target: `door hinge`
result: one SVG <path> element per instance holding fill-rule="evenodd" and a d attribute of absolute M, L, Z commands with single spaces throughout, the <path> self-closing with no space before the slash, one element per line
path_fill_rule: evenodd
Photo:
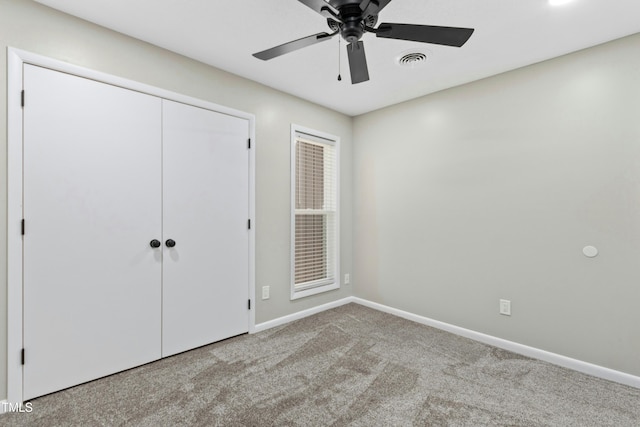
<path fill-rule="evenodd" d="M 25 235 L 25 221 L 23 218 L 21 221 L 21 235 Z"/>
<path fill-rule="evenodd" d="M 21 351 L 21 365 L 24 365 L 25 363 L 25 351 L 24 347 Z"/>
<path fill-rule="evenodd" d="M 24 107 L 25 105 L 25 92 L 23 89 L 21 92 L 21 107 Z"/>
<path fill-rule="evenodd" d="M 250 311 L 251 307 L 251 301 L 249 298 L 248 303 L 248 308 Z"/>
<path fill-rule="evenodd" d="M 252 220 L 248 219 L 248 229 L 251 229 L 251 221 Z"/>
<path fill-rule="evenodd" d="M 249 137 L 248 142 L 248 149 L 251 149 L 251 140 Z"/>

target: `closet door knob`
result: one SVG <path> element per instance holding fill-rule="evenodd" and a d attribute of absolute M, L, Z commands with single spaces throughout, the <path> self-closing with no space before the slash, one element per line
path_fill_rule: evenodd
<path fill-rule="evenodd" d="M 167 239 L 165 243 L 167 247 L 172 248 L 176 245 L 176 242 L 174 240 L 170 239 Z"/>
<path fill-rule="evenodd" d="M 154 239 L 150 242 L 150 246 L 153 248 L 157 248 L 161 246 L 161 242 L 159 240 L 155 239 Z"/>

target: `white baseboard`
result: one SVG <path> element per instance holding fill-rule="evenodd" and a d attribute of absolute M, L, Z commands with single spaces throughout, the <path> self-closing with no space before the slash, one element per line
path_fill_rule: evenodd
<path fill-rule="evenodd" d="M 258 324 L 256 324 L 252 332 L 256 333 L 300 319 L 337 307 L 356 301 L 354 297 L 347 297 L 342 299 L 328 303 L 319 306 L 304 310 L 269 321 Z"/>
<path fill-rule="evenodd" d="M 270 321 L 255 325 L 254 332 L 259 332 L 297 320 L 334 308 L 350 303 L 355 303 L 409 320 L 445 331 L 506 350 L 590 375 L 640 389 L 640 377 L 597 365 L 550 352 L 496 337 L 460 327 L 366 300 L 355 297 L 349 297 L 278 318 Z"/>
<path fill-rule="evenodd" d="M 480 342 L 516 353 L 600 378 L 627 385 L 636 388 L 640 388 L 640 377 L 568 357 L 485 334 L 435 320 L 366 300 L 354 297 L 354 302 L 362 305 L 371 308 L 442 330 Z"/>

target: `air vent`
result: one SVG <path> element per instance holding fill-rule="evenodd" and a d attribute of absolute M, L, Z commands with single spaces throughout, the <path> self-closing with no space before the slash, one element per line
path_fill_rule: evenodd
<path fill-rule="evenodd" d="M 407 52 L 400 55 L 397 59 L 397 63 L 401 66 L 406 67 L 413 68 L 424 65 L 427 60 L 427 54 L 422 52 L 413 51 L 411 52 Z"/>

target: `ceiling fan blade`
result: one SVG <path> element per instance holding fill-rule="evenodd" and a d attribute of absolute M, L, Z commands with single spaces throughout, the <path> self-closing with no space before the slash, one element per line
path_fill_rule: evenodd
<path fill-rule="evenodd" d="M 474 31 L 472 28 L 464 28 L 420 25 L 389 23 L 382 23 L 375 31 L 377 37 L 414 41 L 435 44 L 460 47 L 466 43 Z"/>
<path fill-rule="evenodd" d="M 269 60 L 274 58 L 317 43 L 328 40 L 336 34 L 321 33 L 316 34 L 293 41 L 253 54 L 254 57 L 263 60 Z"/>
<path fill-rule="evenodd" d="M 369 0 L 363 0 L 360 4 L 361 9 L 363 12 L 363 16 L 376 15 L 385 7 L 386 7 L 391 0 L 375 0 L 377 1 Z"/>
<path fill-rule="evenodd" d="M 315 11 L 320 14 L 328 18 L 332 17 L 334 15 L 326 10 L 333 10 L 328 3 L 323 0 L 297 0 L 301 3 L 307 6 Z"/>
<path fill-rule="evenodd" d="M 368 68 L 365 53 L 363 41 L 359 41 L 347 45 L 349 64 L 351 76 L 352 84 L 360 83 L 369 80 Z"/>
<path fill-rule="evenodd" d="M 378 12 L 382 10 L 384 8 L 389 4 L 391 0 L 378 0 Z"/>
<path fill-rule="evenodd" d="M 371 0 L 362 0 L 360 4 L 360 7 L 363 12 L 367 10 L 367 9 L 370 5 L 371 4 Z"/>

